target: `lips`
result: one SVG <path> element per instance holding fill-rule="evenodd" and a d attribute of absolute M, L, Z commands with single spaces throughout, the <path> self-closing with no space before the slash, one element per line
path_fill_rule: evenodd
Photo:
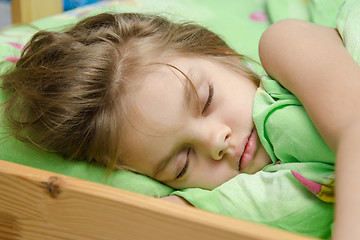
<path fill-rule="evenodd" d="M 244 171 L 244 170 L 249 164 L 253 158 L 257 147 L 257 134 L 255 130 L 253 130 L 248 138 L 246 143 L 242 154 L 239 161 L 239 171 Z"/>

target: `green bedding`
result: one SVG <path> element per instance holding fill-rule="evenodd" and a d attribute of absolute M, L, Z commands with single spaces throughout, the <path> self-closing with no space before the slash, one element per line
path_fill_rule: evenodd
<path fill-rule="evenodd" d="M 77 9 L 58 15 L 35 21 L 27 25 L 17 25 L 4 29 L 0 33 L 0 57 L 9 65 L 13 64 L 18 58 L 21 50 L 31 36 L 40 29 L 47 29 L 56 30 L 72 24 L 82 18 L 105 11 L 118 12 L 139 11 L 149 13 L 160 14 L 176 21 L 194 21 L 204 25 L 221 35 L 237 51 L 258 60 L 257 49 L 258 42 L 262 32 L 270 25 L 265 12 L 265 0 L 229 0 L 225 1 L 211 0 L 204 1 L 200 0 L 134 0 L 132 1 L 110 1 L 102 2 Z M 168 195 L 174 190 L 145 176 L 125 171 L 114 171 L 109 178 L 105 183 L 106 170 L 102 167 L 84 162 L 74 162 L 65 160 L 54 154 L 41 152 L 13 139 L 7 139 L 0 144 L 0 159 L 6 160 L 50 171 L 105 184 L 127 190 L 157 197 Z"/>
<path fill-rule="evenodd" d="M 268 165 L 261 171 L 253 175 L 240 174 L 222 185 L 211 191 L 196 188 L 177 191 L 173 193 L 184 198 L 196 207 L 231 216 L 319 238 L 330 238 L 333 219 L 334 183 L 334 171 L 335 155 L 319 135 L 301 104 L 296 97 L 282 87 L 274 80 L 265 75 L 255 97 L 253 117 L 262 144 L 271 157 L 273 164 Z"/>
<path fill-rule="evenodd" d="M 159 197 L 172 194 L 182 195 L 196 206 L 207 210 L 276 227 L 317 237 L 329 238 L 331 231 L 331 226 L 333 219 L 333 204 L 324 202 L 298 179 L 304 176 L 309 181 L 331 186 L 334 160 L 334 155 L 327 147 L 321 143 L 323 151 L 309 149 L 308 156 L 319 159 L 325 159 L 320 167 L 309 167 L 316 172 L 298 170 L 294 173 L 288 168 L 282 169 L 284 165 L 275 164 L 267 169 L 254 175 L 246 175 L 242 174 L 226 183 L 213 191 L 190 189 L 179 192 L 144 176 L 125 171 L 116 171 L 111 174 L 108 180 L 104 183 L 106 171 L 104 167 L 84 162 L 68 161 L 56 155 L 36 150 L 8 137 L 0 143 L 0 159 L 6 160 L 38 168 L 105 184 L 119 188 L 152 196 Z M 20 25 L 7 28 L 0 32 L 0 57 L 9 65 L 13 64 L 18 58 L 21 49 L 28 39 L 39 29 L 58 29 L 75 22 L 84 17 L 106 11 L 116 12 L 137 11 L 160 14 L 176 21 L 191 20 L 204 25 L 217 33 L 236 50 L 240 53 L 258 60 L 257 48 L 259 39 L 262 33 L 272 22 L 291 17 L 313 22 L 331 27 L 336 27 L 336 15 L 343 0 L 333 0 L 330 5 L 328 0 L 279 0 L 222 0 L 133 0 L 131 1 L 112 1 L 102 2 L 58 15 L 36 21 L 28 25 Z M 307 219 L 312 214 L 313 225 L 300 219 Z M 278 151 L 273 157 L 274 163 L 278 156 Z M 320 171 L 323 175 L 318 176 L 316 171 Z M 313 159 L 303 160 L 314 163 Z M 282 211 L 272 211 L 275 209 L 282 209 Z M 263 88 L 268 91 L 269 85 Z M 267 150 L 274 153 L 274 149 Z M 292 101 L 297 102 L 294 97 Z"/>

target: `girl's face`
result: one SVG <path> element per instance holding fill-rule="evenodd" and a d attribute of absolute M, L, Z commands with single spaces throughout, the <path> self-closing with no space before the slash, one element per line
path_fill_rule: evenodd
<path fill-rule="evenodd" d="M 141 83 L 135 91 L 134 102 L 138 107 L 140 117 L 129 124 L 130 128 L 125 140 L 127 152 L 125 154 L 126 161 L 125 165 L 130 169 L 148 176 L 175 188 L 198 187 L 208 189 L 212 189 L 241 173 L 255 173 L 270 163 L 270 159 L 260 143 L 252 120 L 253 102 L 257 87 L 252 81 L 228 67 L 213 60 L 193 57 L 175 57 L 169 62 L 169 66 L 159 64 L 150 72 L 141 78 Z M 186 80 L 186 75 L 191 81 Z M 196 90 L 192 89 L 191 83 Z"/>

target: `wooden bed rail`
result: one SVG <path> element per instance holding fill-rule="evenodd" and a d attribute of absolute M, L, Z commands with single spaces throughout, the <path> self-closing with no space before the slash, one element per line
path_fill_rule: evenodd
<path fill-rule="evenodd" d="M 176 204 L 99 184 L 24 166 L 0 160 L 0 239 L 15 240 L 93 240 L 97 239 L 106 240 L 118 239 L 145 240 L 169 240 L 191 239 L 224 240 L 308 240 L 313 239 L 288 232 L 227 217 L 186 206 L 181 206 Z"/>
<path fill-rule="evenodd" d="M 12 18 L 12 23 L 28 23 L 34 20 L 53 15 L 61 13 L 63 10 L 62 4 L 62 0 L 11 0 Z"/>

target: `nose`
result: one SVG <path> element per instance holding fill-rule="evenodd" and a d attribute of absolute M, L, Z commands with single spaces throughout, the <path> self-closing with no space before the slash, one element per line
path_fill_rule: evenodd
<path fill-rule="evenodd" d="M 199 131 L 198 136 L 198 140 L 200 144 L 205 152 L 205 154 L 212 158 L 214 160 L 221 160 L 226 152 L 229 146 L 228 141 L 231 136 L 231 129 L 227 125 L 223 124 L 218 124 L 212 123 L 214 124 L 207 124 L 198 129 Z"/>

